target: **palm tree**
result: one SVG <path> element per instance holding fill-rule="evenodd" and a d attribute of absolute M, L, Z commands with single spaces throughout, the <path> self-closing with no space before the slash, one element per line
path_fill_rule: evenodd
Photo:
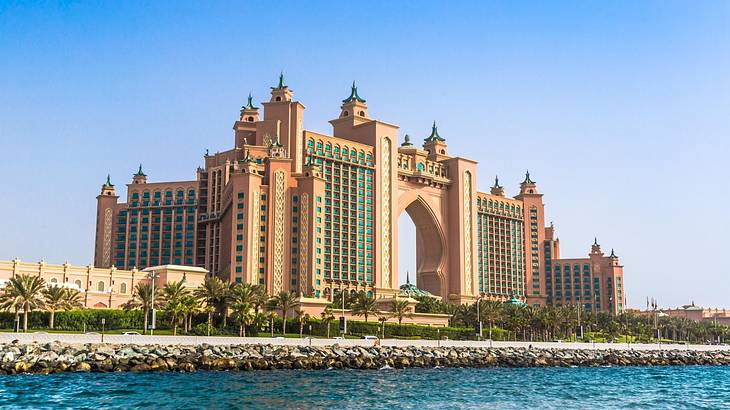
<path fill-rule="evenodd" d="M 408 301 L 404 299 L 396 299 L 398 298 L 392 300 L 391 305 L 391 309 L 393 313 L 393 317 L 397 318 L 399 325 L 400 326 L 404 318 L 408 318 L 412 317 L 412 313 L 410 312 L 409 305 Z"/>
<path fill-rule="evenodd" d="M 488 337 L 491 341 L 492 337 L 492 329 L 495 322 L 499 322 L 501 320 L 503 312 L 502 311 L 502 303 L 497 301 L 491 300 L 480 300 L 480 313 L 481 319 L 489 324 L 489 332 Z"/>
<path fill-rule="evenodd" d="M 288 313 L 290 310 L 295 308 L 299 306 L 299 302 L 297 301 L 294 293 L 282 291 L 271 299 L 271 306 L 272 308 L 281 310 L 283 318 L 283 335 L 287 334 L 286 333 L 286 325 Z"/>
<path fill-rule="evenodd" d="M 388 319 L 388 316 L 384 314 L 378 314 L 378 321 L 380 322 L 381 330 L 382 328 L 381 338 L 384 339 L 385 337 L 385 323 Z"/>
<path fill-rule="evenodd" d="M 54 285 L 43 289 L 44 307 L 50 312 L 49 319 L 49 328 L 53 330 L 54 326 L 55 312 L 59 310 L 63 310 L 69 307 L 67 292 L 69 289 Z"/>
<path fill-rule="evenodd" d="M 308 314 L 301 310 L 296 311 L 296 319 L 299 323 L 300 327 L 300 338 L 303 337 L 303 330 L 305 322 L 307 322 L 310 318 L 309 314 Z"/>
<path fill-rule="evenodd" d="M 17 308 L 16 312 L 21 309 L 23 310 L 23 328 L 26 333 L 28 329 L 28 315 L 31 310 L 43 307 L 43 291 L 45 288 L 45 281 L 39 276 L 21 274 L 23 275 L 17 275 L 9 279 L 5 286 L 5 292 L 3 305 L 7 308 Z"/>
<path fill-rule="evenodd" d="M 239 284 L 233 286 L 229 292 L 230 306 L 233 311 L 234 318 L 239 324 L 239 336 L 245 337 L 245 327 L 250 325 L 254 319 L 255 313 L 252 308 L 257 296 L 257 287 L 250 284 Z"/>
<path fill-rule="evenodd" d="M 64 293 L 65 297 L 64 296 L 65 304 L 65 309 L 69 309 L 80 308 L 84 306 L 81 300 L 81 294 L 79 290 L 74 289 L 70 288 L 66 288 Z"/>
<path fill-rule="evenodd" d="M 182 299 L 181 303 L 181 311 L 183 318 L 183 322 L 184 332 L 189 332 L 192 327 L 192 322 L 193 314 L 200 309 L 200 301 L 192 295 L 187 295 Z"/>
<path fill-rule="evenodd" d="M 255 313 L 258 314 L 261 309 L 266 306 L 269 301 L 269 297 L 265 287 L 262 285 L 252 285 L 253 293 L 253 297 L 252 302 L 254 306 Z"/>
<path fill-rule="evenodd" d="M 2 286 L 2 293 L 0 293 L 0 308 L 5 311 L 14 311 L 14 323 L 19 324 L 20 307 L 19 302 L 14 296 L 11 288 L 7 286 Z"/>
<path fill-rule="evenodd" d="M 147 334 L 149 312 L 152 308 L 153 295 L 152 294 L 152 287 L 151 283 L 143 282 L 138 282 L 135 286 L 133 290 L 132 298 L 121 306 L 126 310 L 139 308 L 143 310 L 144 316 L 144 326 L 143 333 Z M 154 293 L 159 294 L 159 289 Z"/>
<path fill-rule="evenodd" d="M 230 306 L 232 310 L 233 315 L 232 316 L 235 321 L 239 323 L 239 337 L 246 337 L 246 327 L 250 325 L 253 321 L 255 317 L 255 313 L 253 311 L 253 305 L 249 302 L 244 301 L 239 299 L 232 302 Z"/>
<path fill-rule="evenodd" d="M 160 299 L 163 305 L 163 310 L 167 312 L 170 316 L 173 329 L 173 335 L 177 335 L 177 329 L 179 316 L 184 313 L 184 302 L 186 298 L 190 296 L 190 291 L 185 285 L 185 279 L 177 282 L 170 282 L 166 283 L 162 290 Z"/>
<path fill-rule="evenodd" d="M 475 314 L 475 309 L 471 309 L 468 305 L 463 304 L 456 307 L 452 314 L 452 325 L 456 326 L 460 326 L 469 327 L 476 323 Z"/>
<path fill-rule="evenodd" d="M 203 300 L 205 304 L 210 309 L 206 309 L 208 313 L 208 325 L 207 334 L 210 336 L 212 325 L 212 318 L 213 308 L 219 305 L 220 301 L 225 298 L 227 291 L 227 287 L 220 278 L 214 276 L 206 279 L 204 283 L 199 286 L 194 292 L 195 296 Z"/>
<path fill-rule="evenodd" d="M 372 297 L 368 296 L 363 290 L 357 295 L 356 299 L 352 305 L 352 313 L 357 316 L 364 316 L 366 324 L 368 321 L 368 315 L 376 315 L 378 311 L 377 306 L 376 300 Z"/>
<path fill-rule="evenodd" d="M 326 306 L 321 314 L 321 319 L 323 323 L 327 326 L 327 337 L 329 340 L 330 336 L 330 327 L 331 323 L 335 320 L 335 317 L 332 310 L 332 307 L 328 305 L 329 306 Z"/>

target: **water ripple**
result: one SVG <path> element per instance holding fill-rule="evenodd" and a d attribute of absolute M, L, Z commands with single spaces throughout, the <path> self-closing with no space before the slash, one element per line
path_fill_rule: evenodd
<path fill-rule="evenodd" d="M 511 369 L 419 369 L 368 371 L 353 370 L 166 373 L 125 373 L 0 376 L 0 408 L 37 409 L 77 408 L 98 410 L 120 408 L 191 409 L 258 408 L 265 409 L 356 408 L 379 409 L 472 409 L 488 407 L 505 409 L 544 408 L 641 409 L 650 408 L 699 409 L 727 408 L 730 404 L 730 367 L 643 367 Z"/>

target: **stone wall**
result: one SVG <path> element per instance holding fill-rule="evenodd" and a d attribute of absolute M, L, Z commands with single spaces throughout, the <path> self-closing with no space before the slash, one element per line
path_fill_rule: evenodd
<path fill-rule="evenodd" d="M 348 346 L 291 346 L 258 344 L 254 345 L 212 345 L 204 344 L 191 346 L 167 345 L 64 344 L 59 342 L 23 344 L 16 342 L 0 345 L 0 374 L 81 372 L 146 371 L 247 370 L 291 369 L 333 369 L 348 368 L 373 370 L 387 368 L 426 367 L 570 367 L 695 365 L 730 365 L 730 351 L 724 350 L 703 351 L 685 350 L 638 351 L 632 350 L 588 350 L 513 348 L 434 347 Z"/>

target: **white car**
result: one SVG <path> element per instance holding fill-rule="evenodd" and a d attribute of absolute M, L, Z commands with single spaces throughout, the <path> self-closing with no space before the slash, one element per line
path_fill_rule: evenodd
<path fill-rule="evenodd" d="M 122 335 L 128 336 L 132 336 L 139 335 L 141 334 L 135 331 L 129 331 L 127 332 L 123 332 Z"/>
<path fill-rule="evenodd" d="M 362 339 L 367 340 L 376 340 L 380 339 L 376 336 L 370 335 L 366 335 L 362 336 Z"/>

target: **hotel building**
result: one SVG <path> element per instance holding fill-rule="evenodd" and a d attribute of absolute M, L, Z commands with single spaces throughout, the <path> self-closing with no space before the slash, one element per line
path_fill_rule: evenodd
<path fill-rule="evenodd" d="M 339 291 L 364 291 L 380 299 L 398 294 L 398 218 L 405 210 L 416 225 L 417 286 L 452 303 L 471 302 L 481 295 L 502 301 L 515 296 L 533 305 L 583 304 L 584 298 L 571 297 L 558 286 L 558 267 L 585 263 L 559 260 L 559 241 L 552 239 L 552 227 L 545 228 L 542 196 L 528 172 L 515 198 L 509 198 L 497 179 L 489 193 L 477 192 L 477 162 L 451 154 L 435 123 L 421 145 L 414 144 L 408 135 L 398 144 L 398 126 L 371 118 L 368 107 L 353 83 L 349 96 L 341 102 L 338 118 L 331 120 L 332 136 L 303 129 L 304 108 L 281 77 L 262 108 L 255 106 L 250 95 L 233 126 L 234 140 L 231 149 L 206 155 L 193 180 L 173 182 L 149 182 L 140 165 L 126 189 L 126 202 L 121 202 L 109 177 L 97 198 L 95 266 L 129 269 L 168 264 L 197 266 L 229 282 L 263 284 L 271 294 L 289 290 L 305 297 L 326 301 Z M 623 304 L 622 273 L 617 259 L 601 259 L 591 253 L 587 280 L 581 270 L 578 283 L 600 297 L 589 305 L 593 309 L 618 311 Z"/>

